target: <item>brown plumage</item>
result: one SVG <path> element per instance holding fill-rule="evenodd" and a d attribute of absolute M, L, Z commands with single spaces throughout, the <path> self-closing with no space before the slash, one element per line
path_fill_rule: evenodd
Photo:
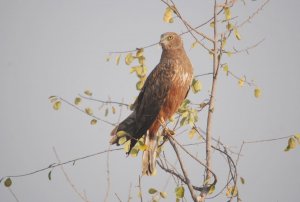
<path fill-rule="evenodd" d="M 145 135 L 145 144 L 148 146 L 146 151 L 144 151 L 142 159 L 143 159 L 143 174 L 150 175 L 155 174 L 155 167 L 157 144 L 157 133 L 162 123 L 165 123 L 178 109 L 188 93 L 193 77 L 193 71 L 192 66 L 187 56 L 183 47 L 183 43 L 179 35 L 173 32 L 169 32 L 161 35 L 160 43 L 163 49 L 160 62 L 150 74 L 147 79 L 133 106 L 133 112 L 111 132 L 113 136 L 110 142 L 112 144 L 118 144 L 118 138 L 116 135 L 118 131 L 125 131 L 132 137 L 127 137 L 128 140 L 131 139 L 130 150 L 134 147 L 138 139 Z"/>

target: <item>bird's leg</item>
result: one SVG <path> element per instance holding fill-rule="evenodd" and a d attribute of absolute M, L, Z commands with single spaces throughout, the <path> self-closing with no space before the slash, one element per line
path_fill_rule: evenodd
<path fill-rule="evenodd" d="M 173 136 L 175 133 L 175 132 L 167 127 L 164 120 L 162 119 L 159 120 L 159 121 L 161 125 L 163 128 L 163 130 L 162 135 L 165 136 L 166 134 L 169 135 Z"/>

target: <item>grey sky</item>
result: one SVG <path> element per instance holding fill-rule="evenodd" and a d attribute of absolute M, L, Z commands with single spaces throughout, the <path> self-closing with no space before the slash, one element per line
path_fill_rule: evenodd
<path fill-rule="evenodd" d="M 1 139 L 0 156 L 0 176 L 20 174 L 47 166 L 56 161 L 51 147 L 55 147 L 62 161 L 108 149 L 109 134 L 113 127 L 102 122 L 94 126 L 89 125 L 90 118 L 68 106 L 63 104 L 59 112 L 54 111 L 48 100 L 49 95 L 59 95 L 72 102 L 77 95 L 87 89 L 91 90 L 96 98 L 105 100 L 109 97 L 114 100 L 130 103 L 138 93 L 135 89 L 137 78 L 129 73 L 129 67 L 124 64 L 124 54 L 119 66 L 105 60 L 108 51 L 132 49 L 150 44 L 158 41 L 161 34 L 167 31 L 183 32 L 185 27 L 177 20 L 172 24 L 167 24 L 162 21 L 165 5 L 159 1 L 134 0 L 120 1 L 112 0 L 108 1 L 94 0 L 88 1 L 76 0 L 72 1 L 0 0 L 0 88 L 1 92 L 0 107 L 0 135 Z M 248 24 L 240 30 L 242 41 L 233 40 L 228 42 L 228 46 L 240 49 L 250 46 L 264 38 L 264 42 L 248 54 L 241 54 L 223 58 L 233 72 L 254 80 L 262 90 L 262 97 L 256 100 L 253 95 L 253 88 L 247 87 L 240 88 L 235 79 L 228 77 L 222 72 L 219 79 L 213 130 L 215 136 L 237 151 L 243 140 L 256 140 L 280 137 L 300 133 L 299 123 L 300 117 L 300 93 L 299 89 L 300 63 L 297 57 L 300 48 L 299 1 L 279 1 L 273 0 Z M 246 184 L 239 187 L 243 201 L 297 201 L 300 186 L 299 169 L 299 147 L 287 153 L 283 152 L 288 140 L 266 143 L 245 145 L 239 167 L 239 172 L 246 180 Z M 55 169 L 52 174 L 52 181 L 48 181 L 46 172 L 22 178 L 14 179 L 12 189 L 20 201 L 81 201 L 72 190 L 59 169 Z M 107 189 L 106 174 L 106 154 L 77 162 L 75 166 L 67 165 L 65 169 L 79 190 L 85 190 L 90 201 L 103 201 Z M 114 192 L 126 202 L 131 182 L 133 201 L 137 201 L 137 185 L 141 164 L 140 155 L 136 158 L 126 158 L 124 152 L 111 152 L 110 157 L 110 174 L 111 178 L 110 201 L 117 201 Z M 190 1 L 176 3 L 184 17 L 194 25 L 201 24 L 212 15 L 212 1 Z M 190 50 L 193 40 L 188 34 L 183 36 L 187 52 L 194 66 L 196 74 L 211 72 L 211 58 L 200 46 Z M 232 15 L 240 22 L 250 16 L 263 1 L 247 1 L 247 7 L 239 1 L 237 7 L 232 10 Z M 143 179 L 144 198 L 150 200 L 150 195 L 145 192 L 151 187 L 162 190 L 168 178 L 162 171 L 158 169 L 158 176 Z M 145 50 L 148 69 L 152 70 L 159 60 L 161 52 L 159 45 Z M 217 190 L 224 184 L 225 161 L 215 153 L 214 169 L 221 176 Z M 197 103 L 208 97 L 210 77 L 202 77 L 203 91 L 195 96 L 191 94 L 190 98 Z M 197 165 L 187 162 L 195 183 L 202 178 L 202 172 Z M 0 185 L 0 201 L 15 201 L 6 187 Z M 169 200 L 173 201 L 175 184 L 171 181 L 167 189 Z M 199 123 L 204 129 L 206 114 L 201 112 Z M 211 34 L 212 30 L 208 25 L 200 31 Z M 183 143 L 193 142 L 183 135 L 180 139 Z M 86 101 L 83 106 L 94 106 L 96 110 L 98 105 Z M 203 148 L 192 148 L 199 151 L 198 156 L 203 157 Z M 118 116 L 109 114 L 109 120 L 116 121 Z M 122 114 L 123 118 L 130 112 L 124 109 Z M 217 201 L 226 201 L 222 197 Z M 97 114 L 103 115 L 103 110 Z M 116 55 L 112 55 L 113 61 Z"/>

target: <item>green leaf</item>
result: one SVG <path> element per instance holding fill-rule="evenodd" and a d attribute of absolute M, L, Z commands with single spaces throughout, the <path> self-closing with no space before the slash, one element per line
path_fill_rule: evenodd
<path fill-rule="evenodd" d="M 227 77 L 229 73 L 229 67 L 227 63 L 223 65 L 223 71 L 226 72 Z"/>
<path fill-rule="evenodd" d="M 132 148 L 131 152 L 130 150 L 130 154 L 132 157 L 136 157 L 138 154 L 139 150 L 135 148 Z"/>
<path fill-rule="evenodd" d="M 109 109 L 107 107 L 105 110 L 105 117 L 108 115 L 109 111 Z"/>
<path fill-rule="evenodd" d="M 53 109 L 55 110 L 59 110 L 61 106 L 61 101 L 58 101 L 53 104 Z"/>
<path fill-rule="evenodd" d="M 84 94 L 86 94 L 88 96 L 92 96 L 92 92 L 90 90 L 86 90 L 85 92 L 84 90 Z"/>
<path fill-rule="evenodd" d="M 180 186 L 175 189 L 176 198 L 180 198 L 179 199 L 184 197 L 184 191 L 185 191 L 183 186 Z"/>
<path fill-rule="evenodd" d="M 8 177 L 4 182 L 5 187 L 10 187 L 12 185 L 12 181 L 11 178 Z"/>
<path fill-rule="evenodd" d="M 237 28 L 234 28 L 234 33 L 237 39 L 240 40 L 241 40 L 241 37 L 239 33 Z"/>
<path fill-rule="evenodd" d="M 136 87 L 137 90 L 141 90 L 142 89 L 144 85 L 144 81 L 142 80 L 141 80 L 137 82 Z"/>
<path fill-rule="evenodd" d="M 92 119 L 90 122 L 91 125 L 95 125 L 97 122 L 97 120 L 96 119 Z"/>
<path fill-rule="evenodd" d="M 197 93 L 202 90 L 202 84 L 199 80 L 193 79 L 192 85 L 192 89 L 194 93 Z"/>
<path fill-rule="evenodd" d="M 166 199 L 168 195 L 167 192 L 160 192 L 160 196 L 165 199 Z"/>
<path fill-rule="evenodd" d="M 85 112 L 89 115 L 91 115 L 89 116 L 93 115 L 93 110 L 92 109 L 88 107 L 89 108 L 85 108 Z"/>
<path fill-rule="evenodd" d="M 148 191 L 149 194 L 154 194 L 158 191 L 156 189 L 152 188 L 151 187 Z"/>
<path fill-rule="evenodd" d="M 80 97 L 76 97 L 74 101 L 75 105 L 79 105 L 81 102 L 81 98 Z"/>
<path fill-rule="evenodd" d="M 48 174 L 48 178 L 51 182 L 52 176 L 51 177 L 52 171 L 52 169 Z"/>
<path fill-rule="evenodd" d="M 245 184 L 245 179 L 242 177 L 240 177 L 240 180 L 242 184 Z"/>

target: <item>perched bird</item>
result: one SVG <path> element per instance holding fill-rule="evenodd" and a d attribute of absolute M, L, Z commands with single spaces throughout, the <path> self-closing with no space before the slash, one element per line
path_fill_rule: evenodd
<path fill-rule="evenodd" d="M 145 139 L 144 141 L 148 148 L 143 152 L 142 163 L 143 175 L 153 175 L 156 171 L 156 161 L 158 141 L 157 139 L 160 126 L 166 122 L 178 109 L 187 95 L 193 78 L 193 70 L 192 65 L 184 49 L 182 39 L 176 33 L 168 32 L 161 35 L 160 44 L 162 47 L 162 54 L 159 64 L 155 67 L 146 80 L 145 83 L 136 100 L 132 106 L 133 112 L 113 130 L 111 134 L 113 136 L 110 142 L 112 144 L 117 144 L 120 137 L 116 136 L 119 131 L 123 131 L 127 133 L 126 140 L 131 140 L 128 154 L 142 136 L 145 135 Z"/>

